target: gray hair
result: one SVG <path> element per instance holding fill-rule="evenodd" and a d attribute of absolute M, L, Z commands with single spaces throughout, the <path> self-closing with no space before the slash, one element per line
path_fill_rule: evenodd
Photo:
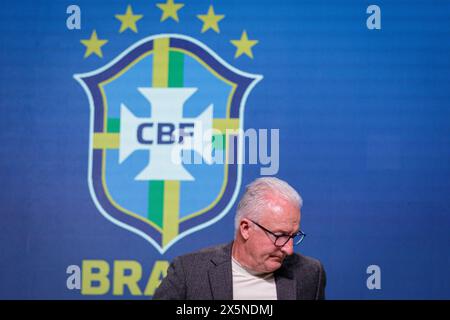
<path fill-rule="evenodd" d="M 282 198 L 290 202 L 299 208 L 303 206 L 303 201 L 301 197 L 294 188 L 293 188 L 286 182 L 274 177 L 265 177 L 257 179 L 248 185 L 238 205 L 235 220 L 235 233 L 239 230 L 240 221 L 244 218 L 253 219 L 253 220 L 257 219 L 262 211 L 261 209 L 267 204 L 267 195 L 275 193 Z"/>

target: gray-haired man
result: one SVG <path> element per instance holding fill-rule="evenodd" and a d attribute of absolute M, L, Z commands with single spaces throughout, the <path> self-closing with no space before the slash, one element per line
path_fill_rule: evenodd
<path fill-rule="evenodd" d="M 154 299 L 183 299 L 250 300 L 325 299 L 326 278 L 322 264 L 317 260 L 293 252 L 293 246 L 301 242 L 305 235 L 299 228 L 301 214 L 302 200 L 300 196 L 288 183 L 273 177 L 265 177 L 256 180 L 247 186 L 246 190 L 239 203 L 235 220 L 235 238 L 232 243 L 210 248 L 175 258 L 168 270 L 168 274 L 154 294 Z"/>

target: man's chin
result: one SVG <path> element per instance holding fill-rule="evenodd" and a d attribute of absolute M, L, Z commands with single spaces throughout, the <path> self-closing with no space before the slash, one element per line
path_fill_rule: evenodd
<path fill-rule="evenodd" d="M 273 272 L 280 268 L 282 264 L 283 259 L 281 258 L 276 257 L 272 257 L 267 261 L 266 266 L 268 270 L 268 272 Z"/>

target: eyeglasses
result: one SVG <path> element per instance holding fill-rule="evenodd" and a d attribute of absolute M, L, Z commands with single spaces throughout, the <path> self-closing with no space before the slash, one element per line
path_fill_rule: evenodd
<path fill-rule="evenodd" d="M 305 233 L 304 233 L 300 230 L 294 234 L 293 235 L 281 234 L 276 234 L 273 232 L 267 229 L 256 222 L 250 219 L 249 220 L 266 232 L 270 234 L 275 238 L 274 243 L 275 246 L 280 248 L 287 244 L 291 238 L 293 241 L 294 246 L 300 244 L 303 240 L 306 235 Z"/>

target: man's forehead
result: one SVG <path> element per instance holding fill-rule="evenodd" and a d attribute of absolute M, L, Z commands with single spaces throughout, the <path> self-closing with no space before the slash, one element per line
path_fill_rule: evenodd
<path fill-rule="evenodd" d="M 282 205 L 278 203 L 268 203 L 266 210 L 263 211 L 261 217 L 261 221 L 272 228 L 274 232 L 291 232 L 299 226 L 301 213 L 299 208 L 291 204 L 287 205 Z"/>
<path fill-rule="evenodd" d="M 291 216 L 292 217 L 298 217 L 300 214 L 300 210 L 298 206 L 287 200 L 280 198 L 267 198 L 266 204 L 265 206 L 267 210 L 263 210 L 269 215 L 286 215 L 287 217 Z"/>

